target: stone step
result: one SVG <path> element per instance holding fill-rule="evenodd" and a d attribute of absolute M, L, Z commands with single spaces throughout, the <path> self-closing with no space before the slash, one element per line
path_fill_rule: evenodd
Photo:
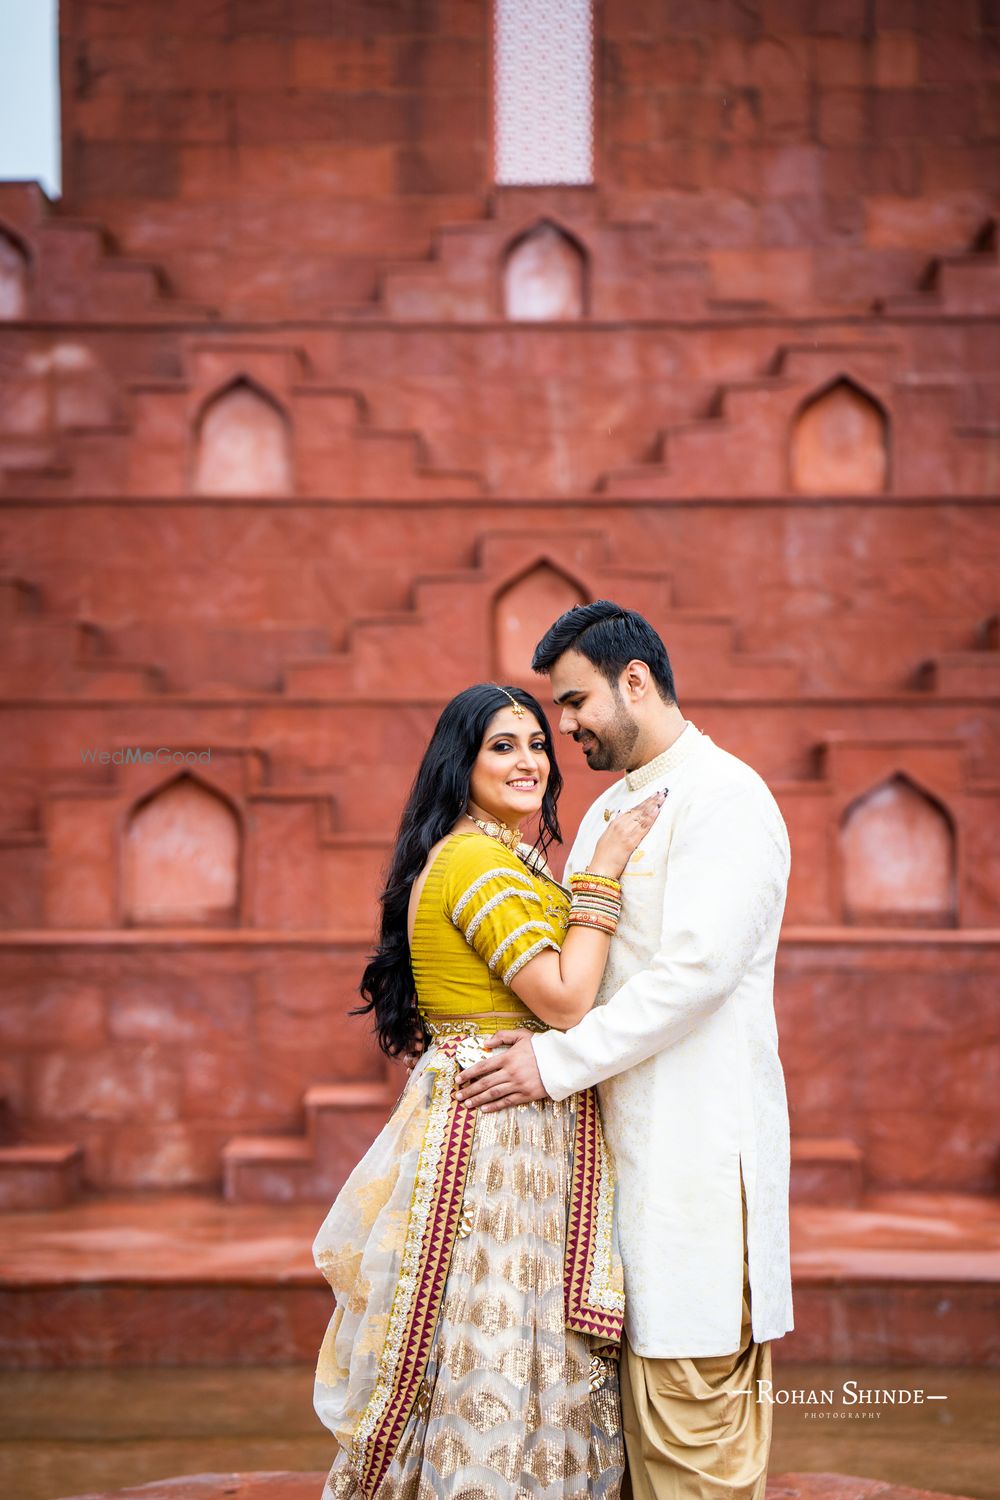
<path fill-rule="evenodd" d="M 32 271 L 18 315 L 40 323 L 86 322 L 110 319 L 119 322 L 202 319 L 213 316 L 213 309 L 174 299 L 162 268 L 144 260 L 119 256 L 103 223 L 59 215 L 34 184 L 0 183 L 0 215 L 16 233 L 15 245 Z"/>
<path fill-rule="evenodd" d="M 1000 650 L 985 650 L 945 653 L 926 664 L 921 674 L 921 684 L 944 696 L 964 696 L 994 700 L 1000 695 Z"/>
<path fill-rule="evenodd" d="M 17 675 L 18 669 L 31 674 L 44 674 L 48 668 L 64 668 L 82 656 L 92 644 L 87 624 L 78 620 L 50 615 L 27 616 L 22 613 L 5 631 L 4 654 L 4 677 Z"/>
<path fill-rule="evenodd" d="M 165 676 L 161 669 L 154 665 L 113 660 L 77 663 L 76 666 L 81 675 L 75 690 L 82 697 L 128 698 L 147 693 L 153 694 L 163 692 L 166 684 Z"/>
<path fill-rule="evenodd" d="M 851 1207 L 859 1206 L 863 1197 L 864 1177 L 863 1153 L 855 1143 L 845 1138 L 793 1138 L 791 1144 L 791 1198 L 795 1203 Z"/>
<path fill-rule="evenodd" d="M 382 1128 L 392 1108 L 396 1096 L 386 1084 L 377 1082 L 333 1083 L 312 1086 L 303 1097 L 307 1131 L 301 1136 L 246 1136 L 233 1138 L 223 1149 L 224 1197 L 230 1203 L 278 1203 L 330 1201 L 335 1197 L 355 1165 Z"/>
<path fill-rule="evenodd" d="M 81 1192 L 84 1152 L 79 1145 L 67 1143 L 0 1145 L 0 1211 L 24 1211 L 60 1208 L 73 1202 Z"/>
<path fill-rule="evenodd" d="M 947 312 L 976 313 L 994 313 L 1000 310 L 1000 266 L 984 257 L 971 257 L 966 260 L 947 263 L 942 266 L 937 282 L 937 289 Z"/>
<path fill-rule="evenodd" d="M 357 620 L 345 651 L 287 662 L 281 688 L 287 695 L 363 696 L 388 692 L 404 680 L 410 690 L 434 696 L 455 691 L 485 669 L 461 654 L 464 642 L 462 623 L 468 616 L 468 595 L 483 581 L 481 575 L 474 572 L 417 586 L 417 609 Z M 656 621 L 671 643 L 671 653 L 683 666 L 688 682 L 698 681 L 700 689 L 736 697 L 795 695 L 799 685 L 798 665 L 782 657 L 736 650 L 733 617 L 694 610 L 671 609 L 662 605 Z M 440 641 L 456 643 L 446 662 L 441 660 Z M 669 598 L 669 583 L 661 579 L 658 590 L 664 600 Z"/>
<path fill-rule="evenodd" d="M 39 608 L 39 593 L 20 580 L 7 580 L 1 595 L 0 614 L 7 619 L 2 666 L 0 670 L 0 690 L 7 694 L 65 691 L 86 696 L 130 697 L 138 693 L 163 691 L 166 677 L 158 666 L 110 655 L 104 630 L 93 622 L 46 613 Z"/>
<path fill-rule="evenodd" d="M 12 576 L 0 577 L 0 619 L 11 621 L 39 614 L 41 610 L 41 597 L 39 589 L 27 580 Z"/>
<path fill-rule="evenodd" d="M 331 1311 L 331 1293 L 309 1252 L 326 1208 L 313 1202 L 228 1203 L 201 1190 L 89 1196 L 66 1207 L 6 1218 L 0 1284 L 0 1369 L 289 1363 L 314 1360 Z M 795 1330 L 780 1342 L 783 1361 L 982 1367 L 1000 1364 L 1000 1340 L 994 1315 L 1000 1272 L 1000 1207 L 993 1196 L 895 1191 L 867 1194 L 861 1208 L 793 1203 L 790 1216 Z"/>

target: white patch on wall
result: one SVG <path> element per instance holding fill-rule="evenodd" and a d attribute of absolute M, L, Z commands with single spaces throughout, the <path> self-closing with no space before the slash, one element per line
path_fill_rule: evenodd
<path fill-rule="evenodd" d="M 593 0 L 495 0 L 494 90 L 495 102 L 495 181 L 502 185 L 551 184 L 584 184 L 593 182 Z"/>

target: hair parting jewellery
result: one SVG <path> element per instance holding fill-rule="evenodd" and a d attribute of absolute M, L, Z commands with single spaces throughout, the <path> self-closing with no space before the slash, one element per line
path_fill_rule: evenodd
<path fill-rule="evenodd" d="M 498 684 L 492 684 L 497 690 L 505 695 L 509 700 L 514 714 L 519 718 L 524 717 L 526 712 L 525 707 L 510 693 L 508 689 Z"/>

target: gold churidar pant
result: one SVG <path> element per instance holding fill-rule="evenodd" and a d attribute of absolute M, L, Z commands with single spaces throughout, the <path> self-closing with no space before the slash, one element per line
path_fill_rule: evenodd
<path fill-rule="evenodd" d="M 746 1197 L 743 1189 L 744 1276 L 740 1349 L 733 1354 L 709 1357 L 656 1359 L 637 1356 L 625 1340 L 622 1347 L 621 1393 L 628 1474 L 622 1495 L 637 1500 L 764 1500 L 772 1421 L 771 1403 L 757 1401 L 757 1380 L 771 1380 L 771 1344 L 752 1341 L 749 1279 L 746 1240 Z M 734 1394 L 749 1389 L 752 1395 Z"/>

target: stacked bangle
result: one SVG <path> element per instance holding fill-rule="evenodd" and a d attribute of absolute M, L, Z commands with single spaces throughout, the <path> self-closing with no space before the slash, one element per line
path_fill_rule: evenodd
<path fill-rule="evenodd" d="M 568 921 L 570 925 L 576 925 L 592 927 L 613 935 L 617 928 L 622 906 L 621 884 L 619 879 L 585 871 L 570 876 L 569 881 L 572 898 Z"/>

